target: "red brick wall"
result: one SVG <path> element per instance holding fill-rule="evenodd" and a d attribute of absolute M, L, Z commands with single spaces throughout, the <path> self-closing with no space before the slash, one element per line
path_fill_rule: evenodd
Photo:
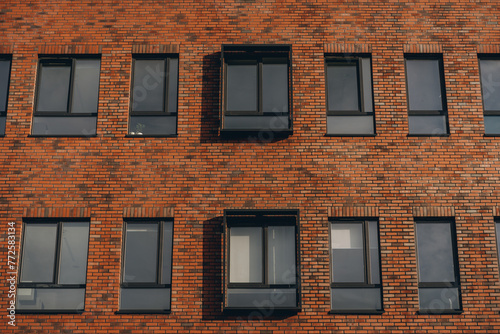
<path fill-rule="evenodd" d="M 13 54 L 6 134 L 0 141 L 0 237 L 1 275 L 7 275 L 7 222 L 15 221 L 19 238 L 23 217 L 91 217 L 85 312 L 81 314 L 16 315 L 16 328 L 7 325 L 8 284 L 4 278 L 0 284 L 0 332 L 25 333 L 257 332 L 438 333 L 500 332 L 500 282 L 493 217 L 499 214 L 500 138 L 485 137 L 477 52 L 500 52 L 499 6 L 497 1 L 309 1 L 84 1 L 3 1 L 0 5 L 0 53 Z M 222 314 L 222 212 L 228 208 L 269 209 L 300 208 L 302 311 L 288 317 L 274 316 L 261 320 Z M 269 141 L 221 138 L 218 133 L 219 119 L 220 44 L 292 44 L 294 135 Z M 97 136 L 88 138 L 30 137 L 38 54 L 96 53 L 102 56 Z M 175 222 L 172 285 L 172 313 L 167 315 L 115 315 L 118 308 L 123 217 L 129 215 L 151 217 L 173 212 Z M 385 313 L 381 315 L 328 315 L 330 302 L 329 279 L 328 217 L 375 216 L 380 220 L 381 258 Z M 418 315 L 418 289 L 413 216 L 455 216 L 464 313 L 451 315 Z M 126 138 L 130 89 L 131 52 L 180 52 L 178 136 L 170 138 Z M 370 52 L 372 56 L 376 128 L 375 137 L 326 137 L 324 52 Z M 403 52 L 443 53 L 450 132 L 450 137 L 409 137 Z"/>

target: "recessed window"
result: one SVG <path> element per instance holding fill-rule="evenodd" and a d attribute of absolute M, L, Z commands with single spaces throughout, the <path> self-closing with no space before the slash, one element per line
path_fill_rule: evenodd
<path fill-rule="evenodd" d="M 0 55 L 0 136 L 5 135 L 6 117 L 7 108 L 8 102 L 8 98 L 10 78 L 11 60 L 11 56 L 6 56 Z"/>
<path fill-rule="evenodd" d="M 122 279 L 120 291 L 120 311 L 144 313 L 155 312 L 166 312 L 170 310 L 171 288 L 172 253 L 173 222 L 169 220 L 133 220 L 125 222 Z"/>
<path fill-rule="evenodd" d="M 497 251 L 498 260 L 500 263 L 500 219 L 498 218 L 496 218 L 495 221 L 496 233 Z"/>
<path fill-rule="evenodd" d="M 175 135 L 177 124 L 178 73 L 179 60 L 177 55 L 136 55 L 133 59 L 133 71 L 130 115 L 129 134 L 139 136 L 154 136 Z"/>
<path fill-rule="evenodd" d="M 371 135 L 375 133 L 374 126 L 374 118 L 371 63 L 371 58 L 367 55 L 361 55 L 359 56 L 326 56 L 326 63 L 327 108 L 327 134 L 334 135 Z"/>
<path fill-rule="evenodd" d="M 416 220 L 417 259 L 418 265 L 419 289 L 419 298 L 420 312 L 429 313 L 443 313 L 461 310 L 460 284 L 454 224 L 451 220 Z"/>
<path fill-rule="evenodd" d="M 331 306 L 332 312 L 382 312 L 382 290 L 380 274 L 380 258 L 378 228 L 378 222 L 374 220 L 352 220 L 344 219 L 331 221 Z"/>
<path fill-rule="evenodd" d="M 298 212 L 293 210 L 273 211 L 260 211 L 226 210 L 225 215 L 225 235 L 226 239 L 225 260 L 226 269 L 225 282 L 225 309 L 253 309 L 266 308 L 296 310 L 299 306 L 299 296 L 297 266 L 298 251 L 297 246 L 297 226 Z"/>
<path fill-rule="evenodd" d="M 500 135 L 500 55 L 481 55 L 479 59 L 481 83 L 484 115 L 485 134 L 490 135 Z"/>
<path fill-rule="evenodd" d="M 406 64 L 407 90 L 409 121 L 409 134 L 414 135 L 444 135 L 449 133 L 448 126 L 446 99 L 446 94 L 444 82 L 443 63 L 441 55 L 413 55 L 405 55 Z"/>
<path fill-rule="evenodd" d="M 94 57 L 62 58 L 64 57 L 52 58 L 42 57 L 39 62 L 39 68 L 36 92 L 36 100 L 32 131 L 33 135 L 70 136 L 90 136 L 96 134 L 100 69 L 100 59 Z"/>
<path fill-rule="evenodd" d="M 291 130 L 290 75 L 290 47 L 281 45 L 269 46 L 250 46 L 224 45 L 222 49 L 223 87 L 222 131 L 263 131 L 282 132 Z"/>
<path fill-rule="evenodd" d="M 89 232 L 89 221 L 56 221 L 36 220 L 23 223 L 23 239 L 22 244 L 21 267 L 17 295 L 16 309 L 21 311 L 46 312 L 82 312 L 84 308 Z"/>

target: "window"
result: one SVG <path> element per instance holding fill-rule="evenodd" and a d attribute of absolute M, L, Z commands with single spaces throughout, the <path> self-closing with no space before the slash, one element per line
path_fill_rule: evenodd
<path fill-rule="evenodd" d="M 7 56 L 0 55 L 0 135 L 5 135 L 6 118 L 6 114 L 8 102 L 8 97 L 10 78 L 11 58 Z"/>
<path fill-rule="evenodd" d="M 130 112 L 129 134 L 137 136 L 155 136 L 176 135 L 177 117 L 178 77 L 178 67 L 179 61 L 178 56 L 168 55 L 135 55 L 133 59 L 133 73 Z"/>
<path fill-rule="evenodd" d="M 334 135 L 371 135 L 375 133 L 374 126 L 374 116 L 371 65 L 371 58 L 367 55 L 361 55 L 359 56 L 326 56 L 326 63 L 327 108 L 327 134 Z"/>
<path fill-rule="evenodd" d="M 446 94 L 444 82 L 443 63 L 441 55 L 405 55 L 406 63 L 407 87 L 408 99 L 409 121 L 409 134 L 414 135 L 443 135 L 448 133 L 448 122 L 447 117 Z"/>
<path fill-rule="evenodd" d="M 443 313 L 457 311 L 461 311 L 460 292 L 460 284 L 454 225 L 451 220 L 416 220 L 417 255 L 419 282 L 419 298 L 420 312 L 427 313 Z"/>
<path fill-rule="evenodd" d="M 225 45 L 222 48 L 223 90 L 222 94 L 223 98 L 222 128 L 223 132 L 248 131 L 260 131 L 287 132 L 291 129 L 290 74 L 290 61 L 291 47 L 282 45 L 259 46 Z"/>
<path fill-rule="evenodd" d="M 336 313 L 347 312 L 382 312 L 382 290 L 380 272 L 378 222 L 374 220 L 355 220 L 344 219 L 331 221 L 331 311 Z"/>
<path fill-rule="evenodd" d="M 297 310 L 299 306 L 299 290 L 298 285 L 299 277 L 297 271 L 298 212 L 294 210 L 265 211 L 225 210 L 225 235 L 226 239 L 225 254 L 225 309 L 257 309 L 261 308 Z"/>
<path fill-rule="evenodd" d="M 32 131 L 33 135 L 70 136 L 88 136 L 96 134 L 100 69 L 100 59 L 93 57 L 66 58 L 62 57 L 55 58 L 41 57 L 39 63 L 39 68 L 36 97 L 36 103 Z"/>
<path fill-rule="evenodd" d="M 484 118 L 485 134 L 490 135 L 500 135 L 500 55 L 480 55 L 479 61 L 482 93 L 483 102 Z"/>
<path fill-rule="evenodd" d="M 173 222 L 168 220 L 130 220 L 125 223 L 122 280 L 120 292 L 120 312 L 168 312 L 170 308 L 171 287 L 172 253 Z"/>
<path fill-rule="evenodd" d="M 496 218 L 498 219 L 495 219 L 496 234 L 497 248 L 497 252 L 499 264 L 500 262 L 500 219 Z"/>
<path fill-rule="evenodd" d="M 41 312 L 83 312 L 84 308 L 89 232 L 89 221 L 73 221 L 66 219 L 61 221 L 45 220 L 31 220 L 23 224 L 23 232 L 21 266 L 17 296 L 16 309 L 20 311 Z"/>

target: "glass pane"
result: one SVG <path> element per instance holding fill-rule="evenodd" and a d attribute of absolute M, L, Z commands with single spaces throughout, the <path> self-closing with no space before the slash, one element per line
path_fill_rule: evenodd
<path fill-rule="evenodd" d="M 486 111 L 500 111 L 500 60 L 480 60 L 481 83 L 484 109 Z"/>
<path fill-rule="evenodd" d="M 129 134 L 138 136 L 157 135 L 172 135 L 176 134 L 177 119 L 176 115 L 164 115 L 159 116 L 131 116 L 129 126 Z"/>
<path fill-rule="evenodd" d="M 5 112 L 7 109 L 7 98 L 9 86 L 10 63 L 10 60 L 0 60 L 0 112 Z"/>
<path fill-rule="evenodd" d="M 374 115 L 364 116 L 359 116 L 327 116 L 327 130 L 328 134 L 339 135 L 370 135 L 375 133 L 374 126 Z"/>
<path fill-rule="evenodd" d="M 59 284 L 85 284 L 86 280 L 87 258 L 88 250 L 89 228 L 89 223 L 78 223 L 63 223 L 62 230 L 62 234 L 59 269 Z"/>
<path fill-rule="evenodd" d="M 368 235 L 369 241 L 369 246 L 370 266 L 370 270 L 371 284 L 380 284 L 380 273 L 379 252 L 378 229 L 378 223 L 375 221 L 369 221 L 368 223 L 369 237 Z"/>
<path fill-rule="evenodd" d="M 75 73 L 72 96 L 72 106 L 71 113 L 96 113 L 98 109 L 99 78 L 100 76 L 100 60 L 96 59 L 90 60 L 75 60 Z"/>
<path fill-rule="evenodd" d="M 417 251 L 418 257 L 419 279 L 420 282 L 455 282 L 454 253 L 452 244 L 450 223 L 416 223 L 417 241 Z"/>
<path fill-rule="evenodd" d="M 266 113 L 288 113 L 288 64 L 263 64 L 262 92 L 263 104 L 263 112 Z"/>
<path fill-rule="evenodd" d="M 295 270 L 296 265 L 295 234 L 295 226 L 270 226 L 268 229 L 268 234 L 267 238 L 268 244 L 267 254 L 268 260 L 268 278 L 269 284 L 295 284 L 296 279 Z"/>
<path fill-rule="evenodd" d="M 456 310 L 460 309 L 459 297 L 459 293 L 458 288 L 419 288 L 419 305 L 420 309 L 431 310 L 435 310 L 437 314 L 441 310 Z"/>
<path fill-rule="evenodd" d="M 92 136 L 96 134 L 97 116 L 88 116 L 76 117 L 70 116 L 52 117 L 34 116 L 32 130 L 33 135 L 62 136 L 66 135 L 71 136 L 71 135 L 80 136 Z"/>
<path fill-rule="evenodd" d="M 123 282 L 146 283 L 157 283 L 158 245 L 158 224 L 142 223 L 126 223 L 126 232 Z"/>
<path fill-rule="evenodd" d="M 268 115 L 245 116 L 232 116 L 224 115 L 224 130 L 260 130 L 277 131 L 281 131 L 289 129 L 289 121 L 288 116 L 282 116 L 267 114 Z"/>
<path fill-rule="evenodd" d="M 500 116 L 484 116 L 484 122 L 485 134 L 490 135 L 500 135 Z"/>
<path fill-rule="evenodd" d="M 343 282 L 359 282 L 364 283 L 365 281 L 363 238 L 363 230 L 362 223 L 349 223 L 343 224 L 333 223 L 331 236 L 332 248 L 332 281 L 336 283 Z"/>
<path fill-rule="evenodd" d="M 425 110 L 439 111 L 443 111 L 442 100 L 441 83 L 439 61 L 437 60 L 406 60 L 407 77 L 408 91 L 409 109 L 412 110 L 427 111 Z"/>
<path fill-rule="evenodd" d="M 347 64 L 341 65 L 331 65 L 327 67 L 328 104 L 328 110 L 333 111 L 356 111 L 360 110 L 359 106 L 358 85 L 358 78 L 357 67 L 355 63 L 351 64 Z"/>
<path fill-rule="evenodd" d="M 230 283 L 259 283 L 263 282 L 263 254 L 262 227 L 230 227 L 230 249 L 229 253 Z"/>
<path fill-rule="evenodd" d="M 363 112 L 373 112 L 373 102 L 372 83 L 371 62 L 371 58 L 361 58 L 362 85 L 363 89 L 362 89 L 364 109 Z"/>
<path fill-rule="evenodd" d="M 53 66 L 41 64 L 41 70 L 38 85 L 37 107 L 36 112 L 67 112 L 71 70 L 71 66 Z"/>
<path fill-rule="evenodd" d="M 409 125 L 409 133 L 415 135 L 442 135 L 448 133 L 447 128 L 446 115 L 421 116 L 416 116 L 410 115 L 408 119 Z"/>
<path fill-rule="evenodd" d="M 381 288 L 333 288 L 331 291 L 331 310 L 381 310 L 382 308 Z"/>
<path fill-rule="evenodd" d="M 172 248 L 173 226 L 173 222 L 163 222 L 163 245 L 162 256 L 162 271 L 161 284 L 171 284 L 171 277 L 172 255 Z"/>
<path fill-rule="evenodd" d="M 164 111 L 165 77 L 165 60 L 161 59 L 162 60 L 135 60 L 134 65 L 133 96 L 132 111 L 138 111 L 159 112 Z"/>
<path fill-rule="evenodd" d="M 226 110 L 231 111 L 250 111 L 257 112 L 257 64 L 228 64 L 227 67 L 226 98 L 227 102 Z"/>
<path fill-rule="evenodd" d="M 228 307 L 255 308 L 264 311 L 271 312 L 275 309 L 280 308 L 289 308 L 297 306 L 296 295 L 296 289 L 228 289 L 227 303 Z"/>
<path fill-rule="evenodd" d="M 24 224 L 24 230 L 23 249 L 21 273 L 20 281 L 24 283 L 32 282 L 35 283 L 54 283 L 54 275 L 55 257 L 57 238 L 57 224 Z"/>
<path fill-rule="evenodd" d="M 35 288 L 31 289 L 25 288 L 19 288 L 17 296 L 16 309 L 21 310 L 35 310 L 82 311 L 84 310 L 85 288 Z"/>
<path fill-rule="evenodd" d="M 176 58 L 170 58 L 169 61 L 168 89 L 168 113 L 177 113 L 178 91 L 178 64 L 179 60 Z"/>
<path fill-rule="evenodd" d="M 152 310 L 161 311 L 170 309 L 170 288 L 122 288 L 120 291 L 120 310 Z"/>

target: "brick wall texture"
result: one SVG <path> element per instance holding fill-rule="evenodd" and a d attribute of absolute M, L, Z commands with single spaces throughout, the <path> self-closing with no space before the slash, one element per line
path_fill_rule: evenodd
<path fill-rule="evenodd" d="M 5 136 L 0 139 L 0 275 L 7 276 L 7 222 L 16 222 L 16 252 L 20 250 L 23 217 L 87 217 L 91 220 L 85 310 L 82 314 L 16 314 L 16 327 L 7 325 L 8 283 L 5 278 L 0 281 L 0 333 L 161 333 L 165 332 L 314 333 L 498 333 L 500 329 L 500 283 L 494 217 L 500 214 L 500 138 L 485 136 L 477 53 L 500 53 L 499 5 L 497 1 L 362 1 L 264 1 L 258 0 L 196 1 L 4 1 L 0 3 L 0 53 L 13 55 Z M 224 209 L 300 209 L 301 311 L 290 315 L 273 315 L 264 318 L 227 315 L 222 312 L 223 238 L 221 226 Z M 282 139 L 269 134 L 249 138 L 222 138 L 219 133 L 221 44 L 288 44 L 292 45 L 293 94 L 293 134 Z M 101 54 L 97 135 L 93 137 L 33 137 L 31 131 L 39 54 Z M 357 217 L 379 218 L 384 313 L 368 315 L 330 314 L 329 240 L 329 217 Z M 171 314 L 117 314 L 119 294 L 124 217 L 165 217 L 174 217 L 174 235 Z M 455 218 L 463 310 L 461 314 L 433 315 L 419 314 L 414 218 L 427 216 Z M 130 96 L 132 53 L 152 53 L 173 52 L 179 53 L 178 135 L 172 138 L 127 137 Z M 325 53 L 370 52 L 372 59 L 376 136 L 326 137 Z M 409 136 L 404 53 L 442 53 L 450 129 L 450 136 Z"/>

